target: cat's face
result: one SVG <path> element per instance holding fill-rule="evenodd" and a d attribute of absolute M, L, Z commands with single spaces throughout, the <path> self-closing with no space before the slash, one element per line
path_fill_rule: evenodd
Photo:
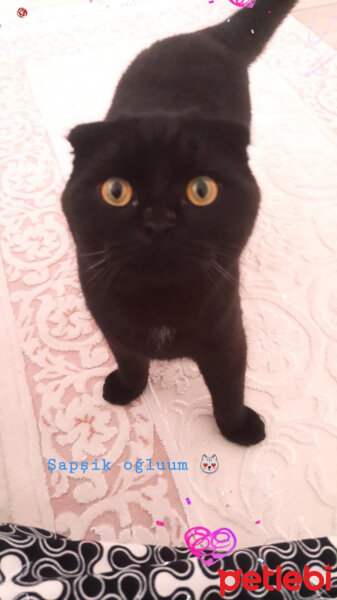
<path fill-rule="evenodd" d="M 204 473 L 208 473 L 210 474 L 216 472 L 218 468 L 218 461 L 216 456 L 215 454 L 210 457 L 208 457 L 205 455 L 203 455 L 201 461 L 200 465 L 202 470 Z"/>
<path fill-rule="evenodd" d="M 242 125 L 192 116 L 177 119 L 163 115 L 143 118 L 124 118 L 114 122 L 101 122 L 78 126 L 71 132 L 69 139 L 75 150 L 74 170 L 64 192 L 62 200 L 63 208 L 80 255 L 102 251 L 116 271 L 116 281 L 148 286 L 155 281 L 158 286 L 164 286 L 178 279 L 188 282 L 189 277 L 208 273 L 210 279 L 219 276 L 221 268 L 226 268 L 241 252 L 252 230 L 259 204 L 259 190 L 248 166 L 246 148 L 249 141 L 248 130 Z M 186 189 L 190 181 L 202 175 L 212 179 L 217 187 L 216 199 L 208 206 L 196 206 L 187 198 Z M 132 199 L 127 205 L 116 207 L 106 202 L 102 196 L 102 184 L 112 178 L 124 179 L 132 188 Z M 93 255 L 93 262 L 98 261 L 101 255 Z M 160 229 L 154 236 L 152 227 Z"/>

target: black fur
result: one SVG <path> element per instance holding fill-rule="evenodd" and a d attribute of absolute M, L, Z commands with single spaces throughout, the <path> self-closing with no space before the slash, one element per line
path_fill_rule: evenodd
<path fill-rule="evenodd" d="M 112 105 L 104 121 L 76 126 L 68 137 L 75 151 L 74 169 L 62 197 L 62 205 L 77 248 L 80 281 L 88 307 L 114 353 L 119 368 L 107 377 L 103 389 L 104 399 L 116 404 L 126 404 L 141 394 L 147 383 L 150 359 L 168 359 L 188 357 L 197 362 L 212 396 L 215 418 L 222 435 L 244 446 L 256 443 L 265 438 L 264 423 L 254 411 L 244 406 L 244 387 L 246 364 L 246 344 L 239 297 L 239 258 L 253 228 L 260 201 L 259 188 L 248 166 L 247 147 L 249 143 L 250 105 L 247 70 L 296 1 L 292 0 L 257 0 L 253 9 L 244 8 L 223 23 L 194 33 L 175 36 L 156 43 L 137 57 L 120 80 Z M 220 191 L 214 203 L 204 207 L 193 206 L 185 197 L 186 186 L 192 178 L 206 174 L 217 182 Z M 134 188 L 134 201 L 125 207 L 117 208 L 106 204 L 100 196 L 100 186 L 111 177 L 125 178 Z"/>

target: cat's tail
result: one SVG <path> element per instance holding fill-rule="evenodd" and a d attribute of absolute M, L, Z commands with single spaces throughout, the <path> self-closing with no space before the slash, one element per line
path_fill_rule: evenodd
<path fill-rule="evenodd" d="M 280 24 L 291 10 L 297 4 L 298 0 L 256 0 L 255 5 L 251 8 L 243 8 L 237 12 L 228 19 L 218 25 L 204 29 L 204 32 L 224 43 L 242 58 L 248 64 L 255 60 Z"/>

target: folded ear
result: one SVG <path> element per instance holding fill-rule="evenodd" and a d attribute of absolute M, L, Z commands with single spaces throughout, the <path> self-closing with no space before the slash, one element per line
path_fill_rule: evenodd
<path fill-rule="evenodd" d="M 66 139 L 70 142 L 75 152 L 75 157 L 86 157 L 98 144 L 102 142 L 102 138 L 106 137 L 110 131 L 111 124 L 106 122 L 94 122 L 87 124 L 82 124 L 78 125 L 72 129 Z"/>

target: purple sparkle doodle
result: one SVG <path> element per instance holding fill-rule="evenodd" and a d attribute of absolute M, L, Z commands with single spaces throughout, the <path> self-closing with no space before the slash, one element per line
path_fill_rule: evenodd
<path fill-rule="evenodd" d="M 232 552 L 236 546 L 237 542 L 235 535 L 229 528 L 220 528 L 211 533 L 210 529 L 200 526 L 196 526 L 186 531 L 184 538 L 187 546 L 190 551 L 207 566 L 211 566 Z M 211 550 L 211 555 L 204 552 L 208 551 Z"/>

